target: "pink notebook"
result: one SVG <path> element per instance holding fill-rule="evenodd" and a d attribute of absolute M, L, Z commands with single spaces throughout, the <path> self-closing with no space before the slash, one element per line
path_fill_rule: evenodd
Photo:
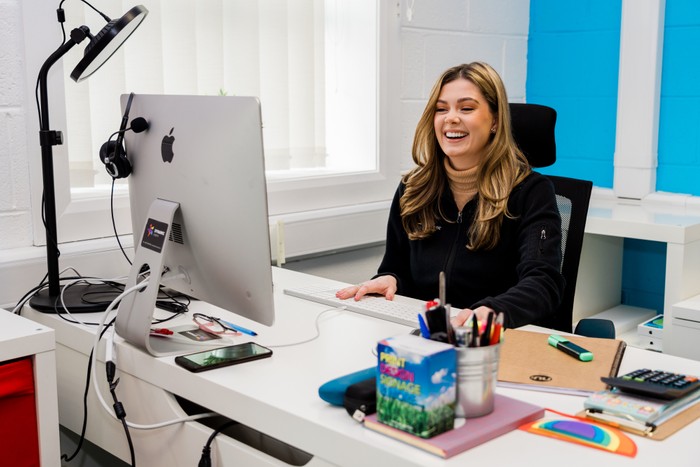
<path fill-rule="evenodd" d="M 406 432 L 394 428 L 377 421 L 376 414 L 365 417 L 365 427 L 407 443 L 444 458 L 448 458 L 515 429 L 526 423 L 540 419 L 544 416 L 544 409 L 529 403 L 497 394 L 495 398 L 494 411 L 490 414 L 482 417 L 466 419 L 465 423 L 459 427 L 428 439 L 418 437 Z"/>

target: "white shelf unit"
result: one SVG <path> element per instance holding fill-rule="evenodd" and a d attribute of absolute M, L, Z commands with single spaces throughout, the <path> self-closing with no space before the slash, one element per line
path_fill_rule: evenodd
<path fill-rule="evenodd" d="M 39 444 L 40 465 L 44 467 L 60 466 L 59 424 L 57 392 L 57 382 L 55 356 L 55 334 L 53 329 L 4 310 L 0 308 L 0 362 L 26 357 L 32 357 Z"/>
<path fill-rule="evenodd" d="M 665 279 L 663 352 L 669 354 L 698 359 L 700 355 L 692 350 L 692 342 L 700 340 L 700 309 L 695 316 L 699 326 L 691 332 L 678 332 L 678 322 L 674 318 L 673 305 L 700 293 L 700 211 L 688 208 L 681 204 L 658 203 L 651 201 L 619 200 L 604 196 L 595 196 L 595 190 L 589 209 L 574 306 L 574 321 L 618 307 L 621 297 L 623 247 L 625 238 L 662 242 L 666 244 L 666 270 Z M 655 314 L 658 310 L 649 310 Z"/>
<path fill-rule="evenodd" d="M 666 317 L 664 319 L 664 331 L 663 336 L 664 344 L 664 351 L 671 343 L 670 341 L 666 342 L 666 324 L 669 320 L 674 330 L 674 339 L 678 341 L 677 345 L 681 348 L 685 357 L 700 360 L 700 347 L 697 343 L 700 336 L 700 294 L 683 301 L 672 305 L 672 316 L 670 320 Z"/>

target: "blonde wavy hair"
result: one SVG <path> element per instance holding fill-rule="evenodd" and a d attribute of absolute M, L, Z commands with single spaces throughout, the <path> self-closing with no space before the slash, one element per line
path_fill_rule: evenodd
<path fill-rule="evenodd" d="M 505 87 L 498 73 L 490 65 L 480 62 L 474 62 L 453 67 L 445 71 L 433 86 L 426 106 L 417 126 L 413 142 L 412 155 L 416 167 L 403 177 L 406 188 L 400 200 L 402 224 L 411 240 L 428 238 L 436 229 L 436 221 L 441 218 L 451 223 L 455 220 L 446 219 L 440 209 L 440 198 L 448 188 L 447 175 L 443 164 L 446 156 L 440 147 L 435 133 L 434 120 L 439 94 L 445 84 L 463 78 L 473 83 L 483 94 L 496 121 L 496 129 L 485 149 L 485 154 L 479 164 L 477 172 L 477 212 L 470 228 L 467 249 L 493 249 L 499 241 L 501 225 L 504 217 L 511 217 L 506 205 L 512 189 L 529 174 L 531 169 L 525 157 L 515 144 L 512 134 L 509 107 Z"/>

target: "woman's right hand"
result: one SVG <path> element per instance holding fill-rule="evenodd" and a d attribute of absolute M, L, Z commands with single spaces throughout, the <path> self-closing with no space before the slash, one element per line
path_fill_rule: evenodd
<path fill-rule="evenodd" d="M 489 313 L 496 313 L 491 308 L 484 306 L 480 306 L 474 310 L 468 309 L 462 309 L 459 314 L 451 319 L 451 323 L 453 327 L 459 327 L 464 326 L 466 322 L 472 314 L 475 314 L 479 323 L 486 323 L 488 318 Z"/>
<path fill-rule="evenodd" d="M 347 299 L 353 296 L 355 301 L 359 301 L 363 296 L 371 293 L 384 295 L 387 300 L 393 300 L 397 290 L 397 283 L 396 278 L 390 275 L 383 275 L 368 281 L 341 289 L 336 292 L 336 297 L 340 299 Z"/>

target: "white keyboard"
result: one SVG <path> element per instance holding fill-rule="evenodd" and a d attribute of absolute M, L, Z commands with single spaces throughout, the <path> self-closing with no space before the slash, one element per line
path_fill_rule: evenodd
<path fill-rule="evenodd" d="M 326 286 L 308 286 L 304 287 L 283 289 L 285 294 L 337 308 L 342 308 L 349 311 L 413 327 L 418 327 L 417 314 L 423 310 L 426 302 L 403 296 L 395 296 L 393 300 L 388 300 L 382 296 L 365 296 L 359 302 L 351 298 L 342 300 L 335 296 L 338 287 L 330 289 Z"/>

